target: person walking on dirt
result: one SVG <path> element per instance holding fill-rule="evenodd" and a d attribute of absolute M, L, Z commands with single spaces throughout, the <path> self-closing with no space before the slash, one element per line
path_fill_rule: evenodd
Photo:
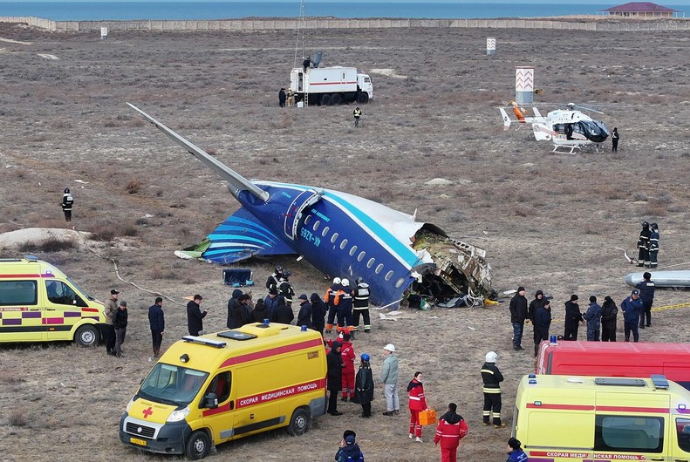
<path fill-rule="evenodd" d="M 69 188 L 65 188 L 61 205 L 65 219 L 68 224 L 71 223 L 72 211 L 73 204 L 74 200 Z"/>
<path fill-rule="evenodd" d="M 460 440 L 466 436 L 469 430 L 465 421 L 461 415 L 457 414 L 457 405 L 451 402 L 448 406 L 448 410 L 439 420 L 434 440 L 435 445 L 441 444 L 441 462 L 457 462 L 457 450 Z"/>
<path fill-rule="evenodd" d="M 286 93 L 284 88 L 280 88 L 278 96 L 279 96 L 279 107 L 284 108 L 286 103 Z"/>
<path fill-rule="evenodd" d="M 293 90 L 290 87 L 287 92 L 287 106 L 289 107 L 293 107 L 295 102 L 295 99 Z"/>
<path fill-rule="evenodd" d="M 362 113 L 361 109 L 358 107 L 356 107 L 353 112 L 354 120 L 354 125 L 355 127 L 359 127 L 359 124 Z"/>
<path fill-rule="evenodd" d="M 494 428 L 505 428 L 505 424 L 501 419 L 501 393 L 500 384 L 504 379 L 500 371 L 496 366 L 497 356 L 496 352 L 490 351 L 485 355 L 485 362 L 482 367 L 481 372 L 483 383 L 484 404 L 483 409 L 483 424 L 486 426 L 493 424 Z"/>
<path fill-rule="evenodd" d="M 125 340 L 128 321 L 127 302 L 125 301 L 120 301 L 118 309 L 115 313 L 113 319 L 113 323 L 116 337 L 115 350 L 115 354 L 118 358 L 122 358 L 122 345 Z"/>
<path fill-rule="evenodd" d="M 423 442 L 421 437 L 422 433 L 422 427 L 420 423 L 419 416 L 420 411 L 423 411 L 428 408 L 425 397 L 422 379 L 422 372 L 415 372 L 413 380 L 409 382 L 407 389 L 409 396 L 408 406 L 411 414 L 409 428 L 409 439 L 414 438 L 418 442 Z"/>
<path fill-rule="evenodd" d="M 625 341 L 629 343 L 631 331 L 632 333 L 634 342 L 639 342 L 639 336 L 638 325 L 641 312 L 643 308 L 643 303 L 639 296 L 639 289 L 634 289 L 629 297 L 626 298 L 621 304 L 621 309 L 624 314 L 624 325 Z"/>
<path fill-rule="evenodd" d="M 202 312 L 200 308 L 200 304 L 203 298 L 201 295 L 197 294 L 193 296 L 193 300 L 189 301 L 187 305 L 188 329 L 190 335 L 195 336 L 201 335 L 203 331 L 203 319 L 207 314 L 206 309 Z"/>
<path fill-rule="evenodd" d="M 617 152 L 620 136 L 617 127 L 614 127 L 613 131 L 611 135 L 612 147 L 612 152 Z"/>
<path fill-rule="evenodd" d="M 339 416 L 343 414 L 337 410 L 338 395 L 342 387 L 342 373 L 343 365 L 341 353 L 341 343 L 338 341 L 334 341 L 330 351 L 327 355 L 327 389 L 329 393 L 329 397 L 327 411 L 331 416 Z"/>

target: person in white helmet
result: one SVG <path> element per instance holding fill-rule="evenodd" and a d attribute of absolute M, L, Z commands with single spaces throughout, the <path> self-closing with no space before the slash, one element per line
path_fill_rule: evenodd
<path fill-rule="evenodd" d="M 334 302 L 338 292 L 341 288 L 341 278 L 335 277 L 331 286 L 327 290 L 324 297 L 324 300 L 328 306 L 328 311 L 327 320 L 325 328 L 325 333 L 331 333 L 335 319 L 336 313 L 336 307 Z"/>
<path fill-rule="evenodd" d="M 353 331 L 354 330 L 352 316 L 353 299 L 354 295 L 348 279 L 344 278 L 341 282 L 341 288 L 337 293 L 334 302 L 337 312 L 337 328 L 338 332 L 346 332 L 351 334 L 354 340 Z"/>
<path fill-rule="evenodd" d="M 398 359 L 395 354 L 395 346 L 392 344 L 388 344 L 383 347 L 384 360 L 380 379 L 382 388 L 383 386 L 387 410 L 383 415 L 389 416 L 398 415 L 400 408 L 397 385 L 398 375 Z"/>
<path fill-rule="evenodd" d="M 501 420 L 501 393 L 500 384 L 504 379 L 500 371 L 496 366 L 497 356 L 496 352 L 490 351 L 485 355 L 485 362 L 482 367 L 481 372 L 483 383 L 484 404 L 483 409 L 483 424 L 487 426 L 492 424 L 490 418 L 492 418 L 494 428 L 505 428 L 505 424 Z"/>

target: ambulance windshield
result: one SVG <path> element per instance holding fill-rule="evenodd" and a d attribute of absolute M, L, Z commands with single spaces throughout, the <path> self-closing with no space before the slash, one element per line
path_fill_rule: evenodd
<path fill-rule="evenodd" d="M 181 406 L 186 406 L 195 398 L 206 381 L 208 377 L 208 373 L 192 369 L 162 363 L 158 363 L 153 369 L 140 388 L 139 395 L 143 398 L 152 401 Z"/>

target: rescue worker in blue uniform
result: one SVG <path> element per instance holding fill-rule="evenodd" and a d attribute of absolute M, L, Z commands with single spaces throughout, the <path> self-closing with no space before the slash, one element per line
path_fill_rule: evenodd
<path fill-rule="evenodd" d="M 653 281 L 651 281 L 651 273 L 647 272 L 643 272 L 643 280 L 634 286 L 639 290 L 640 299 L 642 300 L 643 306 L 642 310 L 640 314 L 639 328 L 644 330 L 645 327 L 651 327 L 651 308 L 652 308 L 655 290 L 655 285 Z"/>
<path fill-rule="evenodd" d="M 509 448 L 508 457 L 506 462 L 528 462 L 528 457 L 524 451 L 521 447 L 521 442 L 515 438 L 511 437 L 508 441 L 508 450 Z"/>
<path fill-rule="evenodd" d="M 639 342 L 639 336 L 638 325 L 641 312 L 643 308 L 643 303 L 639 296 L 639 289 L 634 289 L 629 297 L 626 298 L 621 304 L 621 310 L 624 314 L 624 325 L 625 341 L 629 343 L 631 331 L 632 333 L 634 342 Z"/>
<path fill-rule="evenodd" d="M 649 268 L 653 269 L 657 268 L 658 264 L 659 241 L 660 237 L 659 231 L 657 222 L 650 225 L 651 232 L 650 237 L 649 249 L 650 263 Z"/>
<path fill-rule="evenodd" d="M 356 280 L 356 287 L 354 291 L 353 324 L 357 330 L 359 327 L 360 316 L 363 316 L 364 328 L 364 333 L 370 333 L 371 329 L 371 324 L 369 308 L 370 294 L 369 285 L 364 282 L 363 278 L 359 277 Z"/>
<path fill-rule="evenodd" d="M 645 221 L 642 224 L 642 229 L 639 236 L 637 245 L 639 249 L 638 256 L 637 266 L 640 267 L 646 266 L 649 267 L 650 263 L 649 244 L 650 242 L 651 232 L 649 228 L 649 223 Z"/>
<path fill-rule="evenodd" d="M 602 307 L 598 305 L 596 296 L 592 295 L 589 299 L 590 304 L 586 312 L 583 317 L 587 322 L 587 341 L 600 341 Z"/>

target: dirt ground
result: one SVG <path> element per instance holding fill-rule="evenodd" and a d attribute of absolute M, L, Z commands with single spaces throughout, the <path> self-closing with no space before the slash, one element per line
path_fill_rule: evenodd
<path fill-rule="evenodd" d="M 529 297 L 539 288 L 554 296 L 552 332 L 562 333 L 563 304 L 573 292 L 584 302 L 590 294 L 622 300 L 630 291 L 621 278 L 633 269 L 622 256 L 633 251 L 642 220 L 659 222 L 661 236 L 660 269 L 686 269 L 690 260 L 686 247 L 690 231 L 687 179 L 690 175 L 690 36 L 687 32 L 615 33 L 508 29 L 310 30 L 306 55 L 323 49 L 325 65 L 351 65 L 372 73 L 376 101 L 364 106 L 363 127 L 354 130 L 350 106 L 279 109 L 277 91 L 287 83 L 290 68 L 302 59 L 302 49 L 295 53 L 295 32 L 179 34 L 155 33 L 113 33 L 103 42 L 97 34 L 52 34 L 3 23 L 0 44 L 0 194 L 2 205 L 0 232 L 36 227 L 65 227 L 59 204 L 65 186 L 75 195 L 74 226 L 101 238 L 67 251 L 33 253 L 60 266 L 89 293 L 103 300 L 114 286 L 131 305 L 125 359 L 106 357 L 104 348 L 82 349 L 72 345 L 0 346 L 0 460 L 163 461 L 172 458 L 142 454 L 119 444 L 117 421 L 151 364 L 146 310 L 157 292 L 166 296 L 166 346 L 187 332 L 183 297 L 200 292 L 210 312 L 204 323 L 209 331 L 223 328 L 230 289 L 222 284 L 222 267 L 176 259 L 172 251 L 197 242 L 238 207 L 221 180 L 132 111 L 126 101 L 138 106 L 247 177 L 302 183 L 359 194 L 438 225 L 452 236 L 487 249 L 497 291 L 526 287 Z M 520 352 L 512 351 L 507 299 L 496 307 L 447 310 L 406 311 L 399 321 L 374 321 L 372 334 L 357 336 L 355 351 L 372 353 L 375 376 L 380 372 L 382 346 L 392 341 L 399 350 L 401 401 L 406 410 L 405 386 L 417 369 L 424 372 L 428 401 L 440 412 L 453 400 L 471 428 L 459 452 L 461 461 L 503 461 L 509 432 L 481 426 L 481 367 L 486 351 L 496 350 L 504 376 L 504 417 L 510 427 L 518 378 L 534 369 L 529 326 Z M 212 459 L 331 461 L 344 429 L 354 429 L 368 461 L 436 461 L 440 454 L 430 441 L 434 429 L 425 427 L 423 445 L 407 439 L 407 414 L 385 418 L 383 396 L 376 395 L 374 419 L 360 419 L 358 406 L 341 402 L 342 417 L 319 417 L 310 433 L 294 439 L 281 430 L 219 446 Z M 602 120 L 622 133 L 619 151 L 612 155 L 608 141 L 599 153 L 553 154 L 549 143 L 534 141 L 529 129 L 503 131 L 497 108 L 514 98 L 515 66 L 534 65 L 538 100 L 561 106 L 570 101 L 603 111 Z M 284 258 L 244 262 L 254 271 L 256 297 L 264 295 L 263 283 L 276 262 L 290 269 L 297 293 L 324 292 L 328 281 L 307 263 Z M 643 341 L 690 342 L 686 306 L 654 312 L 653 327 L 640 332 Z M 688 292 L 659 289 L 654 306 L 665 307 L 688 302 Z M 486 36 L 497 37 L 497 55 L 485 56 Z M 424 184 L 436 177 L 453 181 L 449 187 Z M 22 256 L 20 247 L 4 248 L 2 257 Z"/>

